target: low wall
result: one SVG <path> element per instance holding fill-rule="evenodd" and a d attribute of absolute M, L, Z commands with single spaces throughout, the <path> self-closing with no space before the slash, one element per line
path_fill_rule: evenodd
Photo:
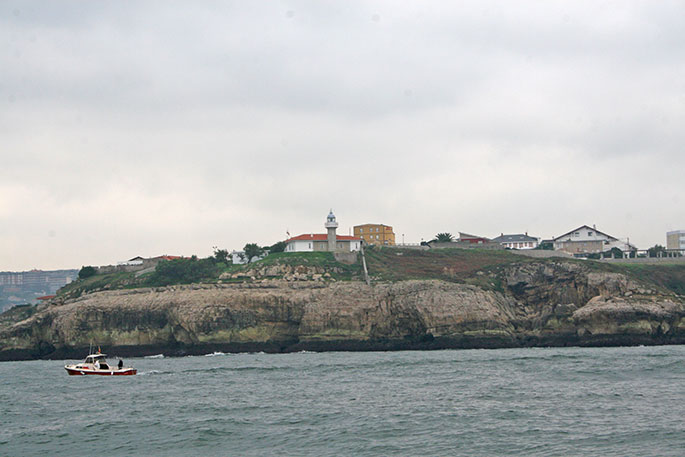
<path fill-rule="evenodd" d="M 561 258 L 573 258 L 573 255 L 567 253 L 563 251 L 543 250 L 535 250 L 532 249 L 528 250 L 509 250 L 511 253 L 528 257 L 537 258 L 552 258 L 556 257 Z"/>
<path fill-rule="evenodd" d="M 357 262 L 358 254 L 356 251 L 348 252 L 342 252 L 336 251 L 338 252 L 334 252 L 334 256 L 337 261 L 344 264 L 353 264 Z"/>
<path fill-rule="evenodd" d="M 640 264 L 658 264 L 662 265 L 667 264 L 685 264 L 685 257 L 640 257 L 636 258 L 618 258 L 614 259 L 610 258 L 601 259 L 597 259 L 597 261 L 612 263 Z"/>
<path fill-rule="evenodd" d="M 407 243 L 407 244 L 385 245 L 381 246 L 384 250 L 385 248 L 396 249 L 407 249 L 422 250 L 426 250 L 430 249 L 430 247 L 426 245 L 422 245 L 417 243 L 410 243 L 412 244 Z"/>
<path fill-rule="evenodd" d="M 109 274 L 119 272 L 132 272 L 141 270 L 145 268 L 143 265 L 108 265 L 104 266 L 100 266 L 96 267 L 97 274 Z"/>
<path fill-rule="evenodd" d="M 487 243 L 480 243 L 482 244 L 454 241 L 456 242 L 430 242 L 428 246 L 432 249 L 447 249 L 451 248 L 466 249 L 482 249 L 503 250 L 504 248 L 498 243 L 493 242 Z"/>

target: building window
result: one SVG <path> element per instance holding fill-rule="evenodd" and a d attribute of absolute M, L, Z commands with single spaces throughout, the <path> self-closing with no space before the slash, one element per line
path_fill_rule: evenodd
<path fill-rule="evenodd" d="M 359 228 L 359 233 L 363 233 L 363 228 Z"/>
<path fill-rule="evenodd" d="M 589 232 L 587 233 L 589 237 L 593 236 L 593 232 Z"/>

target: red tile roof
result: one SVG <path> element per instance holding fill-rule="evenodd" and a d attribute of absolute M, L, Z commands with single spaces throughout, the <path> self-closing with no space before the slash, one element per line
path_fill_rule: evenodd
<path fill-rule="evenodd" d="M 293 241 L 327 241 L 327 234 L 302 234 L 285 240 L 286 243 Z M 353 236 L 336 235 L 336 240 L 341 241 L 361 241 L 361 239 Z"/>
<path fill-rule="evenodd" d="M 56 297 L 56 295 L 47 295 L 45 296 L 37 297 L 38 300 L 44 300 L 42 301 L 49 300 Z"/>

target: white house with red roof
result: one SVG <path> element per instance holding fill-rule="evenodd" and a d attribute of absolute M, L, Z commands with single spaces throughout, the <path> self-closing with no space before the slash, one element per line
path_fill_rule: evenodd
<path fill-rule="evenodd" d="M 331 251 L 344 251 L 342 252 L 359 251 L 362 239 L 352 236 L 336 235 L 338 224 L 335 216 L 331 210 L 327 218 L 325 225 L 328 233 L 322 234 L 304 234 L 289 238 L 285 241 L 287 245 L 284 252 L 308 252 Z"/>

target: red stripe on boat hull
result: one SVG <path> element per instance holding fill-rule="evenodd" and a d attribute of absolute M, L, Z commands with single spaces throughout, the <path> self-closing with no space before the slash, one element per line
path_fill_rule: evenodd
<path fill-rule="evenodd" d="M 136 375 L 138 370 L 132 368 L 130 369 L 120 371 L 116 370 L 110 371 L 95 371 L 84 369 L 74 369 L 65 367 L 65 368 L 69 375 L 89 375 L 112 376 L 119 376 Z"/>

